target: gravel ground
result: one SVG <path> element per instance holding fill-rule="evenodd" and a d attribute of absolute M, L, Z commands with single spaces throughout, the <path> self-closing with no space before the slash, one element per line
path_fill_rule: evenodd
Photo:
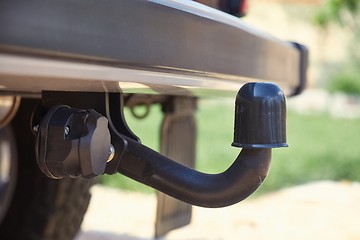
<path fill-rule="evenodd" d="M 268 194 L 258 198 L 246 200 L 241 203 L 223 209 L 209 209 L 194 207 L 193 218 L 191 225 L 172 232 L 164 239 L 247 239 L 306 240 L 318 239 L 337 240 L 360 240 L 360 183 L 322 181 L 283 190 L 278 192 Z M 96 185 L 93 189 L 93 198 L 83 224 L 82 231 L 76 240 L 120 240 L 124 239 L 131 240 L 152 239 L 156 204 L 155 195 L 151 195 L 129 192 L 125 192 Z"/>

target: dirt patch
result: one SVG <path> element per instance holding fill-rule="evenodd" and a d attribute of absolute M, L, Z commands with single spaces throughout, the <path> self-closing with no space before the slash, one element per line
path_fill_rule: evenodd
<path fill-rule="evenodd" d="M 333 240 L 344 239 L 351 240 L 360 239 L 359 217 L 360 213 L 360 183 L 338 182 L 322 181 L 296 187 L 265 195 L 259 198 L 246 200 L 241 203 L 226 208 L 216 209 L 194 208 L 193 220 L 190 226 L 172 232 L 164 239 L 274 239 L 279 240 L 284 239 L 301 240 L 322 239 Z M 155 196 L 137 193 L 125 192 L 96 185 L 93 189 L 93 198 L 82 227 L 83 231 L 76 240 L 152 239 L 156 204 Z"/>

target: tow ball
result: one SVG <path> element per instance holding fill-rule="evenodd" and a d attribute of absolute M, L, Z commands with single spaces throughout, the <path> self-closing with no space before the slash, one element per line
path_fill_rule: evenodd
<path fill-rule="evenodd" d="M 184 166 L 143 145 L 138 141 L 117 131 L 114 127 L 109 116 L 106 117 L 92 110 L 77 109 L 64 105 L 58 105 L 51 108 L 42 119 L 36 129 L 37 139 L 36 151 L 38 164 L 40 168 L 48 177 L 56 179 L 67 177 L 80 177 L 91 178 L 106 173 L 120 173 L 187 203 L 205 207 L 222 207 L 234 204 L 241 201 L 250 195 L 261 185 L 268 173 L 271 157 L 271 148 L 286 147 L 286 102 L 284 94 L 277 85 L 270 83 L 247 83 L 238 92 L 235 104 L 235 114 L 234 139 L 232 146 L 242 148 L 241 152 L 230 167 L 224 172 L 217 174 L 206 174 Z"/>

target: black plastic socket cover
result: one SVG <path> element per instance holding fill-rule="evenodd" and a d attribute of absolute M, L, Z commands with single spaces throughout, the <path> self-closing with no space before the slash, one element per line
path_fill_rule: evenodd
<path fill-rule="evenodd" d="M 37 148 L 37 162 L 40 168 L 48 177 L 56 179 L 67 177 L 77 177 L 81 176 L 85 178 L 90 178 L 95 177 L 104 173 L 109 155 L 110 144 L 110 134 L 108 128 L 108 121 L 105 117 L 91 109 L 87 110 L 74 109 L 63 105 L 51 108 L 43 119 L 38 129 Z"/>

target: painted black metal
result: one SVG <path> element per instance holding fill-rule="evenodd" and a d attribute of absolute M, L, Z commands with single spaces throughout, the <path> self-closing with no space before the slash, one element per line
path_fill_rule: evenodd
<path fill-rule="evenodd" d="M 235 121 L 235 132 L 234 142 L 240 146 L 245 142 L 244 147 L 232 165 L 224 173 L 214 174 L 207 174 L 199 172 L 174 161 L 130 138 L 123 135 L 116 130 L 113 125 L 109 124 L 111 136 L 116 154 L 105 172 L 110 173 L 118 172 L 185 202 L 204 207 L 222 207 L 237 203 L 250 195 L 261 185 L 268 173 L 271 156 L 271 148 L 286 146 L 284 128 L 286 112 L 285 99 L 284 95 L 276 85 L 269 83 L 248 83 L 239 91 Z M 237 131 L 248 131 L 240 128 L 249 128 L 259 141 L 260 145 L 249 145 L 253 139 L 250 135 L 238 135 Z M 247 117 L 254 117 L 255 121 L 251 122 Z M 263 125 L 259 118 L 265 118 Z M 94 164 L 89 160 L 86 164 Z M 238 124 L 244 119 L 244 123 Z M 109 123 L 113 122 L 109 118 Z M 276 131 L 280 131 L 279 135 Z"/>
<path fill-rule="evenodd" d="M 287 146 L 285 133 L 286 107 L 284 94 L 279 87 L 271 83 L 247 83 L 239 91 L 236 101 L 234 146 L 243 148 L 236 160 L 227 170 L 219 174 L 205 174 L 184 166 L 130 139 L 123 138 L 127 142 L 122 158 L 118 167 L 119 172 L 138 181 L 155 188 L 171 196 L 191 204 L 204 207 L 224 207 L 238 202 L 246 198 L 259 187 L 267 175 L 271 158 L 271 148 Z"/>
<path fill-rule="evenodd" d="M 126 149 L 118 169 L 119 172 L 135 180 L 150 186 L 182 201 L 199 206 L 213 208 L 229 206 L 243 200 L 255 191 L 262 183 L 267 175 L 271 158 L 271 149 L 243 149 L 235 161 L 228 170 L 219 174 L 208 174 L 202 173 L 175 162 L 147 147 L 139 144 L 128 138 Z"/>

